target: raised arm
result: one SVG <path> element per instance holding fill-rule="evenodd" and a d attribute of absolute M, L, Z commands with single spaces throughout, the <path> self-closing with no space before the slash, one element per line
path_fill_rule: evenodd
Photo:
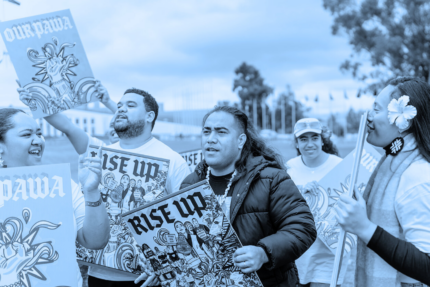
<path fill-rule="evenodd" d="M 58 113 L 45 117 L 45 120 L 52 126 L 66 135 L 78 154 L 83 154 L 87 149 L 89 141 L 89 137 L 87 133 L 86 133 L 77 126 L 70 121 L 67 116 L 61 113 Z M 116 112 L 117 108 L 115 103 L 111 100 L 107 91 L 105 87 L 101 85 L 100 81 L 96 81 L 95 87 L 98 94 L 97 98 L 108 108 L 114 113 Z M 23 88 L 18 88 L 17 90 L 20 96 L 20 100 L 27 105 L 32 98 L 30 94 L 27 89 Z"/>
<path fill-rule="evenodd" d="M 100 82 L 100 81 L 97 80 L 95 85 L 96 91 L 97 89 L 98 94 L 97 98 L 113 113 L 115 113 L 117 110 L 117 104 L 111 99 L 107 90 Z"/>
<path fill-rule="evenodd" d="M 61 113 L 57 113 L 50 116 L 45 117 L 45 120 L 51 125 L 58 130 L 64 133 L 72 144 L 78 154 L 82 154 L 86 152 L 88 146 L 89 138 L 88 134 L 84 132 L 84 131 L 74 124 L 71 121 L 67 116 Z"/>
<path fill-rule="evenodd" d="M 102 152 L 100 146 L 96 157 L 86 157 L 85 155 L 81 155 L 79 161 L 79 167 L 78 174 L 85 200 L 85 215 L 82 227 L 78 230 L 77 237 L 77 241 L 86 248 L 93 249 L 100 249 L 104 248 L 108 241 L 110 236 L 108 216 L 98 188 L 102 176 L 101 161 L 101 156 Z"/>
<path fill-rule="evenodd" d="M 67 116 L 61 113 L 58 113 L 45 117 L 45 120 L 52 126 L 66 135 L 78 154 L 82 154 L 86 151 L 88 144 L 89 140 L 89 136 L 82 130 L 71 122 Z M 23 88 L 18 88 L 17 90 L 19 93 L 19 97 L 22 102 L 27 105 L 32 98 L 30 94 L 27 89 Z"/>

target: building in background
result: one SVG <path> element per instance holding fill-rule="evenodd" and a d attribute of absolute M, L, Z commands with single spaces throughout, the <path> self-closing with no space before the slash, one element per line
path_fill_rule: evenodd
<path fill-rule="evenodd" d="M 211 109 L 190 109 L 170 111 L 164 111 L 162 102 L 159 106 L 159 112 L 158 119 L 164 122 L 168 122 L 181 124 L 185 125 L 198 126 L 201 128 L 203 118 Z"/>
<path fill-rule="evenodd" d="M 204 112 L 200 110 L 165 112 L 161 103 L 158 118 L 154 127 L 153 134 L 161 139 L 168 139 L 178 137 L 193 137 L 200 136 L 201 132 L 201 123 L 204 115 L 207 111 Z M 98 102 L 94 102 L 85 106 L 63 112 L 71 121 L 81 129 L 92 136 L 106 139 L 109 131 L 109 125 L 113 115 L 107 108 L 100 106 Z M 44 119 L 36 119 L 40 126 L 45 137 L 60 137 L 64 135 L 54 128 Z M 23 110 L 31 116 L 31 110 L 27 107 L 16 107 Z"/>

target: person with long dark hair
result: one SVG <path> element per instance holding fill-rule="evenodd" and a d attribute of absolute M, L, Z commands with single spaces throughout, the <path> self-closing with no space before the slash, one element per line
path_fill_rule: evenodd
<path fill-rule="evenodd" d="M 203 180 L 207 180 L 214 192 L 222 209 L 234 228 L 240 240 L 244 246 L 236 250 L 233 256 L 234 265 L 246 273 L 256 271 L 265 287 L 288 286 L 295 287 L 297 282 L 297 274 L 294 261 L 302 255 L 311 245 L 315 241 L 316 235 L 315 223 L 308 206 L 295 185 L 286 172 L 280 155 L 266 145 L 264 141 L 260 138 L 246 115 L 241 111 L 233 107 L 225 106 L 220 106 L 207 113 L 203 119 L 202 144 L 204 159 L 196 168 L 194 172 L 183 181 L 181 189 Z"/>
<path fill-rule="evenodd" d="M 86 158 L 85 155 L 80 156 L 79 169 L 79 179 L 81 187 L 73 181 L 71 182 L 72 188 L 72 195 L 73 215 L 75 222 L 75 234 L 77 242 L 88 249 L 101 249 L 108 243 L 109 235 L 109 223 L 107 213 L 98 188 L 99 183 L 101 179 L 101 150 L 99 150 L 98 157 L 90 158 Z M 45 141 L 38 123 L 31 117 L 21 110 L 13 108 L 2 108 L 0 111 L 0 177 L 2 168 L 8 168 L 41 165 L 45 147 Z M 78 279 L 78 286 L 82 286 L 82 278 L 76 260 L 71 260 L 70 266 L 75 265 L 75 270 L 70 270 L 67 272 L 75 272 Z M 3 282 L 8 286 L 19 286 L 12 282 Z"/>
<path fill-rule="evenodd" d="M 318 122 L 319 127 L 317 128 L 318 132 L 317 134 L 320 136 L 321 144 L 321 151 L 327 154 L 336 155 L 334 156 L 339 156 L 339 152 L 337 147 L 333 142 L 331 138 L 332 134 L 332 130 L 331 132 L 326 126 L 321 125 L 317 119 L 307 118 L 300 120 L 295 124 L 299 123 L 299 126 L 304 121 L 311 120 L 315 122 L 315 123 Z M 298 138 L 295 133 L 294 139 L 295 145 L 295 147 L 297 151 L 297 156 L 299 156 L 303 153 L 299 147 L 299 143 Z M 295 126 L 295 131 L 297 127 L 298 126 Z"/>
<path fill-rule="evenodd" d="M 344 230 L 358 235 L 357 258 L 357 267 L 355 279 L 356 286 L 378 287 L 425 286 L 421 283 L 430 285 L 430 112 L 430 85 L 420 79 L 409 77 L 401 77 L 390 81 L 377 97 L 367 120 L 368 142 L 373 145 L 384 148 L 385 153 L 372 175 L 363 194 L 356 192 L 357 201 L 346 196 L 341 196 L 336 209 L 338 221 Z"/>
<path fill-rule="evenodd" d="M 342 161 L 338 154 L 338 150 L 331 140 L 331 132 L 315 118 L 305 118 L 300 120 L 295 124 L 294 131 L 294 143 L 297 150 L 298 156 L 290 160 L 286 163 L 287 171 L 305 198 L 307 194 L 311 193 L 317 197 L 319 192 L 318 183 L 329 171 Z M 317 238 L 313 245 L 296 261 L 300 282 L 297 286 L 304 286 L 309 287 L 316 286 L 329 286 L 334 262 L 334 254 L 321 240 Z M 341 274 L 337 284 L 342 284 L 347 262 L 345 258 Z"/>

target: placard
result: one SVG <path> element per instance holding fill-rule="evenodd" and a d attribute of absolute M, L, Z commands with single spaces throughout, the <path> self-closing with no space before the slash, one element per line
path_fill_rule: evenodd
<path fill-rule="evenodd" d="M 95 81 L 85 52 L 78 33 L 76 25 L 69 10 L 61 11 L 4 22 L 0 22 L 0 33 L 3 39 L 22 87 L 28 89 L 33 98 L 25 103 L 30 107 L 34 118 L 40 118 L 66 110 L 97 100 L 94 87 Z"/>
<path fill-rule="evenodd" d="M 135 209 L 157 199 L 162 197 L 166 194 L 165 189 L 170 160 L 152 157 L 104 147 L 102 147 L 102 179 L 99 188 L 102 198 L 105 203 L 107 212 L 110 219 L 110 238 L 107 246 L 101 250 L 89 250 L 77 244 L 77 258 L 80 263 L 87 265 L 95 264 L 99 267 L 111 268 L 126 272 L 137 274 L 142 274 L 144 263 L 141 256 L 142 252 L 125 223 L 121 221 L 121 214 L 128 211 Z M 97 156 L 98 146 L 89 145 L 89 156 L 93 157 Z"/>
<path fill-rule="evenodd" d="M 348 191 L 350 178 L 350 171 L 354 161 L 355 153 L 355 149 L 350 153 L 324 177 L 318 182 L 319 186 L 317 194 L 310 192 L 303 193 L 303 195 L 309 206 L 314 217 L 315 224 L 317 229 L 318 237 L 335 255 L 337 246 L 339 233 L 341 228 L 335 217 L 336 213 L 334 209 L 336 205 L 340 195 Z M 361 194 L 363 192 L 372 173 L 380 160 L 381 156 L 371 145 L 365 141 L 359 169 L 356 186 Z M 345 251 L 348 252 L 357 244 L 357 236 L 348 233 L 345 242 Z"/>
<path fill-rule="evenodd" d="M 188 165 L 189 167 L 191 172 L 195 172 L 194 171 L 197 166 L 203 159 L 203 153 L 201 149 L 195 149 L 197 150 L 193 150 L 182 152 L 180 154 L 184 159 Z"/>
<path fill-rule="evenodd" d="M 0 286 L 20 286 L 31 287 L 54 286 L 63 286 L 78 287 L 77 277 L 79 272 L 75 257 L 75 244 L 76 232 L 75 228 L 70 171 L 69 164 L 34 166 L 14 168 L 0 168 Z"/>
<path fill-rule="evenodd" d="M 168 282 L 169 286 L 205 286 L 209 287 L 222 286 L 263 286 L 255 272 L 244 274 L 233 264 L 233 253 L 242 246 L 236 233 L 221 209 L 215 196 L 207 182 L 203 181 L 132 211 L 123 213 L 122 218 L 127 224 L 133 236 L 143 251 L 145 259 L 149 261 L 154 271 L 161 281 Z"/>

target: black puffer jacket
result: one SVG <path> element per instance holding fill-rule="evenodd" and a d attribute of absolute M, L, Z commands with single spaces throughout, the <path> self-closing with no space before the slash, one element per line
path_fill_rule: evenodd
<path fill-rule="evenodd" d="M 243 245 L 251 245 L 264 247 L 270 261 L 263 265 L 261 269 L 257 272 L 265 287 L 296 286 L 298 279 L 294 261 L 302 255 L 314 242 L 317 234 L 313 217 L 306 202 L 285 170 L 278 168 L 275 162 L 271 162 L 260 156 L 251 156 L 247 159 L 246 172 L 238 176 L 232 185 L 233 190 L 230 214 L 231 221 Z M 194 173 L 185 178 L 181 186 L 183 188 L 206 179 L 207 164 L 203 160 L 196 168 Z"/>

